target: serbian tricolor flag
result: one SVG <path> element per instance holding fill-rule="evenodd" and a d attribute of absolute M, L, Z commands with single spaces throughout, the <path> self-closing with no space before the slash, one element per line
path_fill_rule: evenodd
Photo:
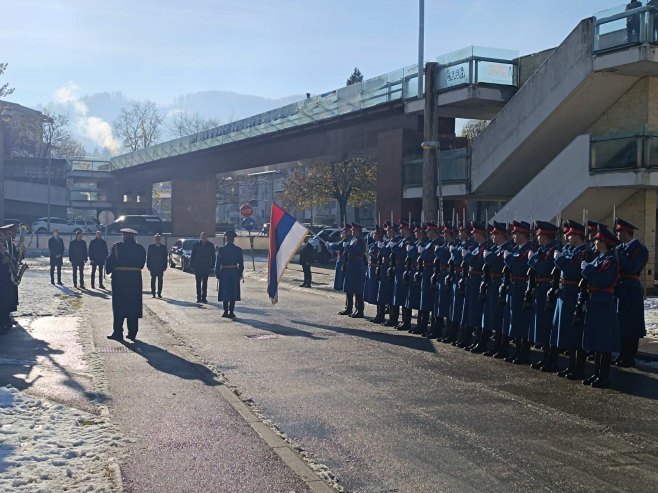
<path fill-rule="evenodd" d="M 269 237 L 268 278 L 268 294 L 273 305 L 278 302 L 278 284 L 290 260 L 298 250 L 304 239 L 308 231 L 303 225 L 296 221 L 294 217 L 276 204 L 272 204 Z"/>

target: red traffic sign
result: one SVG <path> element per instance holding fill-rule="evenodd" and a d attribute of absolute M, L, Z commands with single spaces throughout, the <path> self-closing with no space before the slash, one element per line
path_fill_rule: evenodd
<path fill-rule="evenodd" d="M 248 204 L 246 204 L 242 206 L 241 205 L 240 212 L 243 217 L 250 217 L 252 216 L 254 211 L 252 206 Z"/>

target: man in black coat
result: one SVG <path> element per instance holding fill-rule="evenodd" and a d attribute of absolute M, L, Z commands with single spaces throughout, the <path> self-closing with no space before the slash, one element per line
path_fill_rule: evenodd
<path fill-rule="evenodd" d="M 300 263 L 302 266 L 304 276 L 304 280 L 300 287 L 311 287 L 312 281 L 311 264 L 313 260 L 315 252 L 315 248 L 313 246 L 310 242 L 310 235 L 307 236 L 300 250 Z"/>
<path fill-rule="evenodd" d="M 63 261 L 63 256 L 65 248 L 63 240 L 59 236 L 59 229 L 53 229 L 51 237 L 48 242 L 49 253 L 50 257 L 50 272 L 51 284 L 54 284 L 54 276 L 55 268 L 57 271 L 57 284 L 62 286 L 61 275 L 61 269 Z"/>
<path fill-rule="evenodd" d="M 197 302 L 207 303 L 207 283 L 209 275 L 215 266 L 215 248 L 213 244 L 208 241 L 207 235 L 204 231 L 200 236 L 200 241 L 195 243 L 192 248 L 190 263 L 195 274 L 196 286 Z"/>
<path fill-rule="evenodd" d="M 112 307 L 114 319 L 113 326 L 113 333 L 106 338 L 123 342 L 123 321 L 127 320 L 128 333 L 127 338 L 135 341 L 138 330 L 138 319 L 142 317 L 142 278 L 141 271 L 144 267 L 146 260 L 146 250 L 136 242 L 135 238 L 137 231 L 130 228 L 124 228 L 120 230 L 123 236 L 123 241 L 114 244 L 106 260 L 106 272 L 112 276 Z"/>
<path fill-rule="evenodd" d="M 98 276 L 99 286 L 101 289 L 105 289 L 103 282 L 103 271 L 106 258 L 108 254 L 108 249 L 106 241 L 102 237 L 102 232 L 97 230 L 95 238 L 90 241 L 89 246 L 89 258 L 92 267 L 91 280 L 91 286 L 93 290 L 95 287 L 95 276 L 97 268 L 98 270 Z"/>
<path fill-rule="evenodd" d="M 78 232 L 76 235 L 76 239 L 71 241 L 69 245 L 69 259 L 73 269 L 73 279 L 74 287 L 77 287 L 77 276 L 79 272 L 80 284 L 81 289 L 85 289 L 84 282 L 84 265 L 88 259 L 87 243 L 82 238 L 82 233 Z"/>
<path fill-rule="evenodd" d="M 167 269 L 168 257 L 167 249 L 161 242 L 161 235 L 157 233 L 154 237 L 155 243 L 150 245 L 147 252 L 147 262 L 146 266 L 150 273 L 151 277 L 151 291 L 154 298 L 156 297 L 156 279 L 157 281 L 157 294 L 158 298 L 162 298 L 161 294 L 163 286 L 163 272 Z"/>

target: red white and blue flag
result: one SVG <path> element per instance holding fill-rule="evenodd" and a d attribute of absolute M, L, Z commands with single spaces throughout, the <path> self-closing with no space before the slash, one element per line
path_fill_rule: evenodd
<path fill-rule="evenodd" d="M 290 260 L 298 250 L 304 239 L 308 231 L 303 225 L 296 221 L 294 217 L 276 204 L 272 204 L 269 237 L 268 280 L 268 294 L 273 305 L 278 302 L 278 284 Z"/>

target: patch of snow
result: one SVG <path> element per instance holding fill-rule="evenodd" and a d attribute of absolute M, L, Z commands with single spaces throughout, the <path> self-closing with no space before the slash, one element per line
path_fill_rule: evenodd
<path fill-rule="evenodd" d="M 109 470 L 110 461 L 118 452 L 117 431 L 111 423 L 103 418 L 30 396 L 11 387 L 0 387 L 0 491 L 25 492 L 54 491 L 107 493 L 119 490 L 113 482 Z"/>
<path fill-rule="evenodd" d="M 644 303 L 645 311 L 645 321 L 647 333 L 648 337 L 658 338 L 658 298 L 647 298 Z"/>

